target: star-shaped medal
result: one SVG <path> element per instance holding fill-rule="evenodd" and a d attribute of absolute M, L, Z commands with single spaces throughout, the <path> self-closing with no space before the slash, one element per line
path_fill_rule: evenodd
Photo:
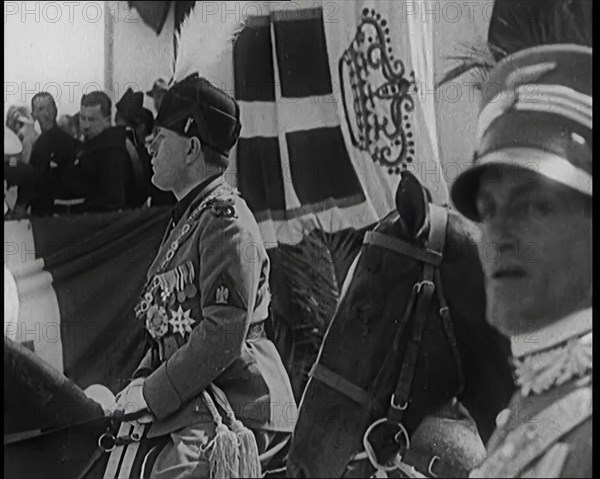
<path fill-rule="evenodd" d="M 192 330 L 191 325 L 196 321 L 190 317 L 190 309 L 184 311 L 180 305 L 177 311 L 171 309 L 172 316 L 169 322 L 172 325 L 174 333 L 179 333 L 184 338 L 186 333 L 191 333 Z"/>

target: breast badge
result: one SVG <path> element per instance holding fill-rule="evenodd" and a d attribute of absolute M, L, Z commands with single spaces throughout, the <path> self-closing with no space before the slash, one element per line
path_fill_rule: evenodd
<path fill-rule="evenodd" d="M 173 328 L 173 332 L 176 334 L 178 333 L 184 338 L 186 333 L 191 333 L 192 330 L 191 325 L 195 322 L 193 318 L 190 317 L 190 309 L 184 311 L 180 305 L 177 311 L 171 310 L 171 314 L 172 316 L 169 322 Z"/>
<path fill-rule="evenodd" d="M 151 336 L 155 339 L 158 339 L 164 336 L 168 331 L 169 322 L 168 321 L 167 314 L 164 308 L 156 305 L 152 305 L 149 309 L 147 313 L 146 328 Z"/>

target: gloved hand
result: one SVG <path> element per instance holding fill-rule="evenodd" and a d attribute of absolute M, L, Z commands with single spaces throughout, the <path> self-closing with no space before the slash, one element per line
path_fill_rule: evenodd
<path fill-rule="evenodd" d="M 141 377 L 135 379 L 128 384 L 125 388 L 115 395 L 115 400 L 118 401 L 120 397 L 124 395 L 128 392 L 130 388 L 135 387 L 140 384 L 143 384 L 145 378 Z"/>
<path fill-rule="evenodd" d="M 130 383 L 126 388 L 117 395 L 116 400 L 116 411 L 120 411 L 126 414 L 131 414 L 139 411 L 148 410 L 148 414 L 138 419 L 135 421 L 144 424 L 152 421 L 152 416 L 143 394 L 143 388 L 144 378 L 138 378 Z"/>
<path fill-rule="evenodd" d="M 85 389 L 84 392 L 87 397 L 95 401 L 101 405 L 105 414 L 108 415 L 112 414 L 114 411 L 116 406 L 116 402 L 115 397 L 109 389 L 102 385 L 94 384 Z"/>

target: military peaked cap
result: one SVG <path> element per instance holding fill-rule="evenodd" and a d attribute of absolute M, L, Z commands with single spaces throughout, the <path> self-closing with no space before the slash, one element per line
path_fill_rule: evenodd
<path fill-rule="evenodd" d="M 456 208 L 468 218 L 477 220 L 475 201 L 482 172 L 492 167 L 509 166 L 529 169 L 591 197 L 592 193 L 592 51 L 590 47 L 572 44 L 555 44 L 538 46 L 522 50 L 507 57 L 498 63 L 491 72 L 483 88 L 484 97 L 478 118 L 477 129 L 478 149 L 474 156 L 473 165 L 456 179 L 451 192 L 452 199 Z"/>

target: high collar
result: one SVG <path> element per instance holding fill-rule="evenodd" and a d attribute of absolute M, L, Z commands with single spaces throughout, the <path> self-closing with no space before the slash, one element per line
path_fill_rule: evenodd
<path fill-rule="evenodd" d="M 523 342 L 528 338 L 521 336 L 512 338 L 511 345 L 513 356 L 516 358 L 521 358 L 551 348 L 567 341 L 570 339 L 584 335 L 592 331 L 592 308 L 587 308 L 573 313 L 541 329 L 536 331 L 529 342 Z"/>
<path fill-rule="evenodd" d="M 200 201 L 219 186 L 223 182 L 222 174 L 220 173 L 207 178 L 195 187 L 183 198 L 174 206 L 172 215 L 173 225 L 176 225 L 181 219 L 192 203 L 196 200 Z"/>

